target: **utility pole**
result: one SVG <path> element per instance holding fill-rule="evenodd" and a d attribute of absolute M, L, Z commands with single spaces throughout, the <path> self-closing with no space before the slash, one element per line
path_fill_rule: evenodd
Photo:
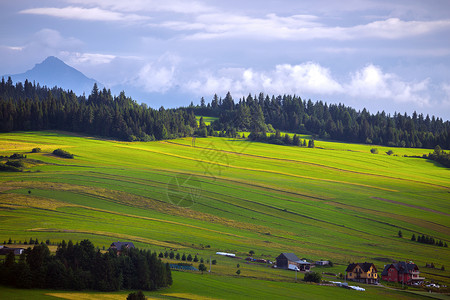
<path fill-rule="evenodd" d="M 211 263 L 212 265 L 211 258 L 211 254 L 210 257 L 210 261 L 209 259 L 210 263 L 210 267 L 209 272 L 211 272 Z"/>
<path fill-rule="evenodd" d="M 295 281 L 297 281 L 297 270 L 295 270 Z"/>

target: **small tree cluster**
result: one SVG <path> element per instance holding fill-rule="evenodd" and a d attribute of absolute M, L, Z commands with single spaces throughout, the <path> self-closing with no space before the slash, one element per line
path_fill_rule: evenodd
<path fill-rule="evenodd" d="M 447 243 L 440 240 L 434 239 L 433 237 L 422 235 L 423 236 L 418 235 L 417 240 L 415 234 L 413 234 L 411 238 L 411 241 L 417 241 L 417 242 L 431 245 L 435 245 L 441 247 L 448 247 Z"/>
<path fill-rule="evenodd" d="M 175 254 L 172 250 L 169 254 L 166 250 L 165 253 L 161 252 L 159 253 L 158 257 L 161 258 L 167 258 L 179 260 L 181 259 L 182 261 L 197 262 L 199 261 L 199 259 L 196 254 L 194 257 L 190 254 L 189 253 L 186 257 L 186 253 L 181 256 L 178 252 L 175 256 Z M 203 262 L 203 258 L 201 258 L 202 263 Z"/>

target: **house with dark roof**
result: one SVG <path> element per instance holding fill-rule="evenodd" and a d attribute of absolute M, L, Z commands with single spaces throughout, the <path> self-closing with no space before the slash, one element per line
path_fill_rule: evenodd
<path fill-rule="evenodd" d="M 293 265 L 297 267 L 300 271 L 309 271 L 311 267 L 311 263 L 310 263 L 305 260 L 300 260 L 295 254 L 291 253 L 282 253 L 276 258 L 277 264 L 276 262 L 277 268 L 288 269 L 289 265 Z"/>
<path fill-rule="evenodd" d="M 422 284 L 425 278 L 420 276 L 419 269 L 417 265 L 411 262 L 399 262 L 397 263 L 393 263 L 385 266 L 384 270 L 381 274 L 382 280 L 401 283 L 409 285 L 414 284 Z"/>
<path fill-rule="evenodd" d="M 378 277 L 377 270 L 374 264 L 372 263 L 365 262 L 363 263 L 353 263 L 349 264 L 346 270 L 347 274 L 346 273 L 346 278 L 347 280 L 370 284 L 377 284 L 378 282 Z"/>
<path fill-rule="evenodd" d="M 128 249 L 135 248 L 134 244 L 131 242 L 123 242 L 117 241 L 119 242 L 114 242 L 110 245 L 110 249 L 116 250 L 118 255 L 123 251 Z"/>

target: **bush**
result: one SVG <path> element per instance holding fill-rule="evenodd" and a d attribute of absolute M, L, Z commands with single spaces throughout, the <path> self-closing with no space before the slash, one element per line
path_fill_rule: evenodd
<path fill-rule="evenodd" d="M 57 149 L 53 151 L 53 154 L 60 157 L 72 159 L 74 158 L 74 155 L 64 150 L 60 149 Z"/>
<path fill-rule="evenodd" d="M 11 166 L 18 168 L 23 168 L 24 166 L 23 162 L 19 160 L 11 160 L 6 162 L 6 165 Z"/>
<path fill-rule="evenodd" d="M 391 150 L 390 150 L 385 153 L 388 155 L 392 155 L 394 152 Z"/>
<path fill-rule="evenodd" d="M 41 152 L 41 148 L 33 148 L 31 152 L 32 153 L 37 153 Z"/>
<path fill-rule="evenodd" d="M 23 171 L 19 168 L 9 165 L 1 163 L 0 164 L 0 171 L 9 172 L 20 172 Z"/>
<path fill-rule="evenodd" d="M 217 263 L 218 262 L 214 259 L 213 261 L 212 259 L 212 265 L 216 265 Z"/>
<path fill-rule="evenodd" d="M 129 294 L 127 298 L 127 300 L 145 300 L 146 298 L 142 291 L 137 291 L 139 292 L 131 293 Z"/>
<path fill-rule="evenodd" d="M 321 279 L 321 274 L 320 274 L 316 272 L 308 272 L 310 273 L 306 273 L 304 277 L 304 281 L 309 282 L 313 282 L 320 283 Z"/>
<path fill-rule="evenodd" d="M 373 154 L 378 154 L 378 149 L 377 148 L 373 148 L 369 151 Z"/>
<path fill-rule="evenodd" d="M 13 159 L 21 159 L 26 158 L 26 155 L 15 153 L 8 158 Z"/>

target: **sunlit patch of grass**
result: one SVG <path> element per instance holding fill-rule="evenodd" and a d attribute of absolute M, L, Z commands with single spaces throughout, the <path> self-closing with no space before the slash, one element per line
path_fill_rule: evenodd
<path fill-rule="evenodd" d="M 206 296 L 197 295 L 188 293 L 163 293 L 160 295 L 179 299 L 196 300 L 214 300 L 219 298 L 215 298 Z"/>
<path fill-rule="evenodd" d="M 122 294 L 118 294 L 96 293 L 78 293 L 80 292 L 72 293 L 65 292 L 63 293 L 46 293 L 45 295 L 51 296 L 63 299 L 72 300 L 94 300 L 98 299 L 111 300 L 122 300 L 126 299 L 127 296 Z M 154 299 L 152 298 L 148 298 L 147 296 L 147 299 Z"/>

